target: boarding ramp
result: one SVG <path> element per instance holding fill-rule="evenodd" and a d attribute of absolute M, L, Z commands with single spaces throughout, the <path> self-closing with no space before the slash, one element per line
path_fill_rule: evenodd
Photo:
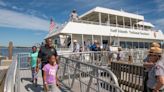
<path fill-rule="evenodd" d="M 73 60 L 66 57 L 60 56 L 59 61 L 59 69 L 58 74 L 57 72 L 60 82 L 60 90 L 63 92 L 123 92 L 123 91 L 119 86 L 117 78 L 111 71 L 97 66 L 76 60 Z M 13 59 L 12 63 L 9 68 L 7 73 L 4 88 L 4 92 L 43 92 L 43 84 L 41 74 L 41 72 L 39 72 L 38 79 L 38 86 L 36 87 L 31 81 L 31 71 L 28 62 L 29 53 L 20 53 L 16 55 L 15 55 Z"/>

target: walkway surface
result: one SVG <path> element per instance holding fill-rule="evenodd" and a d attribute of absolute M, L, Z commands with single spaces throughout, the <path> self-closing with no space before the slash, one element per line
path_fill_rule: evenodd
<path fill-rule="evenodd" d="M 41 71 L 39 71 L 38 78 L 38 84 L 39 85 L 35 86 L 36 85 L 31 82 L 31 73 L 30 69 L 21 69 L 20 72 L 20 79 L 21 77 L 20 84 L 20 92 L 44 92 L 43 89 L 43 84 L 42 80 Z M 60 87 L 61 92 L 71 92 L 68 90 L 61 84 L 61 89 Z"/>

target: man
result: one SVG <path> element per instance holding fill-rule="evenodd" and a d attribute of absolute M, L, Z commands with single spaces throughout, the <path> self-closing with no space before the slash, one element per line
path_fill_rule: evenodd
<path fill-rule="evenodd" d="M 73 46 L 74 44 L 73 48 L 73 52 L 79 52 L 80 50 L 80 46 L 78 42 L 76 41 L 78 40 L 74 40 L 73 43 L 74 43 Z"/>
<path fill-rule="evenodd" d="M 75 9 L 74 9 L 71 14 L 70 16 L 70 20 L 73 21 L 77 21 L 78 19 L 79 18 L 77 13 Z"/>
<path fill-rule="evenodd" d="M 47 43 L 43 46 L 41 46 L 40 50 L 39 50 L 37 63 L 36 70 L 38 73 L 39 69 L 39 65 L 41 62 L 41 70 L 44 66 L 44 64 L 45 66 L 48 62 L 47 58 L 49 54 L 50 56 L 52 54 L 56 56 L 57 56 L 57 60 L 58 59 L 58 55 L 56 50 L 53 46 L 52 43 L 52 39 L 49 38 L 45 40 L 46 42 Z M 43 69 L 42 71 L 42 78 L 43 76 Z"/>
<path fill-rule="evenodd" d="M 117 60 L 118 61 L 123 61 L 124 57 L 124 53 L 122 52 L 122 48 L 120 47 L 118 47 Z"/>
<path fill-rule="evenodd" d="M 91 51 L 97 51 L 97 46 L 95 45 L 99 42 L 96 40 L 95 39 L 94 44 L 91 45 Z"/>

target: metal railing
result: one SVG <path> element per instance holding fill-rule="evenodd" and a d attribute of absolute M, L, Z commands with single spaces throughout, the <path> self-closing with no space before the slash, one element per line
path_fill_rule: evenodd
<path fill-rule="evenodd" d="M 27 61 L 28 57 L 29 57 L 29 53 L 18 53 L 20 54 L 16 54 L 13 58 L 13 60 L 11 64 L 12 65 L 10 65 L 8 70 L 7 73 L 4 86 L 4 92 L 20 92 L 20 79 L 21 81 L 20 74 L 20 69 L 27 68 L 29 68 Z"/>
<path fill-rule="evenodd" d="M 115 92 L 123 92 L 118 85 L 118 81 L 115 75 L 109 70 L 93 65 L 88 64 L 77 60 L 68 59 L 68 58 L 60 56 L 59 70 L 58 75 L 61 81 L 68 89 L 73 91 L 76 92 L 110 92 L 108 91 Z M 20 70 L 30 70 L 27 60 L 29 56 L 29 53 L 20 53 L 15 56 L 14 57 L 12 64 L 11 64 L 7 73 L 5 83 L 4 92 L 21 92 L 21 82 L 22 76 L 25 77 L 27 76 L 25 75 L 20 74 L 20 73 L 24 72 Z M 75 88 L 80 88 L 80 90 L 79 90 Z M 79 87 L 75 87 L 78 85 L 79 85 Z M 25 72 L 24 74 L 26 74 Z"/>
<path fill-rule="evenodd" d="M 143 92 L 144 90 L 144 85 L 143 87 L 144 79 L 144 68 L 142 64 L 138 65 L 134 64 L 130 64 L 121 62 L 112 62 L 111 65 L 111 69 L 116 76 L 117 76 L 119 83 L 120 87 L 126 92 Z"/>
<path fill-rule="evenodd" d="M 17 70 L 17 63 L 16 58 L 15 56 L 11 64 L 12 65 L 10 65 L 6 75 L 4 86 L 4 92 L 15 92 L 16 76 Z"/>
<path fill-rule="evenodd" d="M 106 69 L 93 65 L 89 64 L 76 60 L 74 60 L 64 57 L 61 56 L 59 60 L 59 69 L 58 74 L 59 78 L 63 84 L 71 90 L 71 91 L 75 92 L 79 91 L 77 92 L 123 92 L 123 90 L 118 86 L 118 82 L 117 78 L 112 71 Z"/>
<path fill-rule="evenodd" d="M 119 52 L 105 51 L 90 51 L 86 52 L 70 52 L 62 54 L 62 56 L 68 57 L 68 58 L 81 61 L 87 63 L 99 65 L 106 65 L 110 64 L 111 60 L 112 62 L 116 62 L 117 61 L 116 57 L 117 59 L 117 53 Z M 143 60 L 147 55 L 147 50 L 136 50 L 128 51 L 130 50 L 125 50 L 121 52 L 123 53 L 123 59 L 120 61 L 124 62 L 128 62 L 129 60 L 129 56 L 131 56 L 131 61 L 132 59 L 131 63 L 139 64 L 143 62 Z"/>
<path fill-rule="evenodd" d="M 90 24 L 98 25 L 109 26 L 115 27 L 126 28 L 134 29 L 145 30 L 148 31 L 146 30 L 150 31 L 153 31 L 155 29 L 145 28 L 139 27 L 124 25 L 126 26 L 118 24 L 102 23 L 101 24 L 98 22 L 91 21 L 83 20 L 75 20 L 71 22 L 83 23 Z"/>
<path fill-rule="evenodd" d="M 124 63 L 120 64 L 114 61 L 116 61 L 115 54 L 118 52 L 111 52 L 107 51 L 95 52 L 89 51 L 91 52 L 68 53 L 64 53 L 59 55 L 60 57 L 60 66 L 59 70 L 58 75 L 61 81 L 66 86 L 70 89 L 75 91 L 77 89 L 75 88 L 80 88 L 80 92 L 104 92 L 109 91 L 113 92 L 118 91 L 123 91 L 119 88 L 118 84 L 120 84 L 121 88 L 125 90 L 126 92 L 125 88 L 130 88 L 127 90 L 133 89 L 141 91 L 143 89 L 141 86 L 142 82 L 141 82 L 143 75 L 142 71 L 142 67 L 135 64 L 124 64 Z M 15 56 L 14 57 L 13 61 L 8 70 L 6 77 L 4 88 L 4 92 L 20 92 L 20 79 L 21 81 L 20 74 L 20 69 L 29 69 L 28 63 L 27 60 L 29 56 L 29 53 L 20 53 Z M 136 64 L 141 64 L 141 62 L 146 54 L 143 53 L 144 51 L 140 53 L 136 51 L 137 52 L 133 51 L 132 54 L 133 58 L 140 61 L 140 62 Z M 107 64 L 111 63 L 111 68 L 107 67 L 105 68 L 99 67 L 105 65 L 109 65 Z M 129 52 L 125 51 L 124 50 L 125 56 L 128 56 Z M 125 57 L 123 62 L 126 62 L 127 58 L 129 57 Z M 111 72 L 113 71 L 116 75 L 116 76 Z M 138 58 L 133 57 L 137 55 Z M 118 83 L 117 81 L 117 76 L 119 81 Z M 127 86 L 125 87 L 121 86 L 123 85 Z M 140 84 L 135 84 L 135 83 L 139 83 Z M 126 76 L 124 77 L 121 76 Z M 135 81 L 140 81 L 138 82 Z"/>

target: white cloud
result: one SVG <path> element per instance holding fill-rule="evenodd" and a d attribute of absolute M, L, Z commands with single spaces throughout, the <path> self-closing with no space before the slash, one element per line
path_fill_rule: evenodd
<path fill-rule="evenodd" d="M 7 4 L 2 1 L 0 1 L 0 6 L 7 6 Z"/>
<path fill-rule="evenodd" d="M 158 8 L 158 12 L 163 12 L 164 10 L 164 1 L 162 0 L 155 0 L 155 1 L 157 4 Z"/>
<path fill-rule="evenodd" d="M 156 23 L 156 28 L 160 29 L 161 30 L 164 32 L 164 27 L 163 29 L 164 23 L 164 18 L 162 18 L 154 20 L 155 25 Z"/>
<path fill-rule="evenodd" d="M 20 11 L 24 11 L 24 9 L 19 7 L 19 8 L 16 6 L 12 6 L 10 7 L 14 10 Z"/>
<path fill-rule="evenodd" d="M 48 30 L 49 26 L 49 21 L 47 20 L 42 19 L 37 17 L 25 14 L 13 11 L 4 9 L 0 9 L 0 26 L 3 27 L 19 28 L 24 29 L 36 30 L 41 31 L 48 31 L 49 29 Z"/>
<path fill-rule="evenodd" d="M 39 36 L 45 34 L 42 32 L 38 32 L 34 33 L 34 35 Z"/>

